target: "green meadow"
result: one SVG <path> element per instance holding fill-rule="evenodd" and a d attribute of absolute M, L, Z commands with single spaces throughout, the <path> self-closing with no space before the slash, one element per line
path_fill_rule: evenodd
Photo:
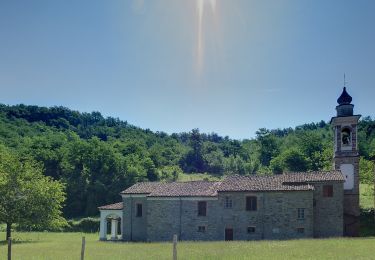
<path fill-rule="evenodd" d="M 326 239 L 309 239 L 284 241 L 218 242 L 182 242 L 178 243 L 178 259 L 299 259 L 375 259 L 375 237 L 368 238 L 348 238 Z M 172 259 L 172 243 L 136 243 L 114 242 L 104 242 L 98 241 L 98 234 L 66 233 L 40 232 L 32 232 L 26 233 L 18 232 L 14 232 L 13 236 L 15 240 L 13 247 L 13 259 L 29 260 L 33 259 L 38 260 L 52 259 L 50 260 L 71 259 L 80 259 L 81 237 L 86 236 L 86 248 L 85 259 L 103 259 L 107 260 L 124 259 Z M 0 245 L 0 259 L 6 259 L 7 246 L 4 240 Z M 1 239 L 5 236 L 4 232 L 0 233 Z"/>

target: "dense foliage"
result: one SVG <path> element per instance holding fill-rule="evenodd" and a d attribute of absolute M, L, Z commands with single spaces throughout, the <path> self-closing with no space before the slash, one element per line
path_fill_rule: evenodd
<path fill-rule="evenodd" d="M 51 177 L 44 176 L 42 169 L 35 161 L 27 157 L 23 157 L 13 153 L 0 144 L 0 222 L 7 225 L 6 240 L 11 236 L 11 228 L 14 223 L 20 226 L 27 226 L 31 228 L 54 228 L 65 225 L 65 221 L 61 214 L 62 203 L 65 199 L 65 195 L 63 189 L 63 185 L 58 181 L 53 181 Z"/>
<path fill-rule="evenodd" d="M 201 133 L 196 128 L 189 132 L 169 135 L 163 132 L 153 132 L 148 129 L 138 128 L 116 118 L 109 117 L 105 118 L 98 112 L 82 113 L 62 107 L 49 108 L 23 105 L 12 106 L 0 105 L 0 143 L 16 151 L 20 154 L 31 157 L 42 164 L 45 175 L 64 183 L 66 187 L 67 199 L 63 209 L 65 217 L 88 216 L 97 214 L 97 206 L 118 201 L 120 191 L 139 181 L 176 180 L 182 172 L 190 173 L 205 172 L 219 176 L 227 174 L 269 174 L 287 171 L 300 171 L 332 169 L 332 132 L 330 126 L 325 122 L 307 124 L 294 128 L 270 130 L 261 128 L 254 139 L 244 140 L 234 140 L 227 137 L 222 137 L 214 133 L 209 134 Z M 362 119 L 359 125 L 359 146 L 361 154 L 361 167 L 364 180 L 371 182 L 373 165 L 371 161 L 375 156 L 375 120 L 367 117 Z"/>

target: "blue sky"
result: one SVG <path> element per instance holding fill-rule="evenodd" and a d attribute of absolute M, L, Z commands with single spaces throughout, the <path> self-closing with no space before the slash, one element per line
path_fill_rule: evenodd
<path fill-rule="evenodd" d="M 272 1 L 226 0 L 114 0 L 102 1 L 0 0 L 0 102 L 7 104 L 29 104 L 45 106 L 61 105 L 84 112 L 99 111 L 106 116 L 118 117 L 140 127 L 169 133 L 187 131 L 197 127 L 203 132 L 214 132 L 234 138 L 252 138 L 258 128 L 281 128 L 329 119 L 335 115 L 336 100 L 343 88 L 343 73 L 346 73 L 348 92 L 352 95 L 356 113 L 374 116 L 375 76 L 375 1 L 341 1 L 276 0 Z"/>

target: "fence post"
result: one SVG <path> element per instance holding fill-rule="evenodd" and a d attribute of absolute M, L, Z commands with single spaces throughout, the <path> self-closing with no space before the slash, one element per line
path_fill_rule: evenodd
<path fill-rule="evenodd" d="M 10 236 L 8 239 L 8 260 L 11 260 L 11 254 L 12 240 Z"/>
<path fill-rule="evenodd" d="M 81 260 L 84 260 L 85 246 L 85 236 L 83 236 L 82 239 L 81 256 Z"/>
<path fill-rule="evenodd" d="M 177 260 L 177 235 L 175 235 L 177 234 L 173 235 L 173 260 Z"/>

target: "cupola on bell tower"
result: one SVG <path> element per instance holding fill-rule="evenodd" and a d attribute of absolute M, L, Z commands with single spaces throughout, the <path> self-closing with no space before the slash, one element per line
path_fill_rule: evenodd
<path fill-rule="evenodd" d="M 344 187 L 344 235 L 349 236 L 359 236 L 359 218 L 360 214 L 359 205 L 359 158 L 357 138 L 357 127 L 360 115 L 353 115 L 353 110 L 352 97 L 347 92 L 345 86 L 341 95 L 337 101 L 339 106 L 336 106 L 337 116 L 332 118 L 331 122 L 334 132 L 334 169 L 341 171 L 345 178 Z"/>

